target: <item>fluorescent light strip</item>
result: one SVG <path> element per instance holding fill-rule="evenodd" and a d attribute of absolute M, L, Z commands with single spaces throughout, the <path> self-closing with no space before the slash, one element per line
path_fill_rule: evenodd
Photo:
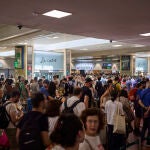
<path fill-rule="evenodd" d="M 123 45 L 112 45 L 112 47 L 121 47 Z"/>
<path fill-rule="evenodd" d="M 54 10 L 47 12 L 42 15 L 56 18 L 60 18 L 72 15 L 72 13 L 69 13 L 57 10 Z"/>
<path fill-rule="evenodd" d="M 14 56 L 15 54 L 15 50 L 11 50 L 13 51 L 1 52 L 0 51 L 0 55 L 1 57 Z"/>
<path fill-rule="evenodd" d="M 150 33 L 143 33 L 145 34 L 140 34 L 140 36 L 150 36 Z"/>
<path fill-rule="evenodd" d="M 70 41 L 64 42 L 53 44 L 46 44 L 48 45 L 40 44 L 35 44 L 34 46 L 35 50 L 47 50 L 45 51 L 54 50 L 64 49 L 71 48 L 75 48 L 85 46 L 83 47 L 88 46 L 90 46 L 98 44 L 102 44 L 109 43 L 109 40 L 100 39 L 92 38 L 85 38 L 83 39 Z"/>

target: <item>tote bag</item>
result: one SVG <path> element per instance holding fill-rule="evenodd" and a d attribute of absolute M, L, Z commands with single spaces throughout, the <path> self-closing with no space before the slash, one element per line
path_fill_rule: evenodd
<path fill-rule="evenodd" d="M 114 126 L 113 133 L 122 134 L 126 134 L 126 129 L 125 116 L 121 115 L 120 115 L 119 111 L 119 107 L 117 103 L 117 110 L 115 114 L 114 115 Z"/>

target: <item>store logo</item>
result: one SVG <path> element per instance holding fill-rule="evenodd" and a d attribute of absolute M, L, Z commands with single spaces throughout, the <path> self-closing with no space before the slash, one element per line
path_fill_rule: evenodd
<path fill-rule="evenodd" d="M 42 64 L 49 63 L 56 62 L 56 59 L 51 58 L 53 59 L 47 58 L 42 57 L 41 61 L 39 62 Z"/>

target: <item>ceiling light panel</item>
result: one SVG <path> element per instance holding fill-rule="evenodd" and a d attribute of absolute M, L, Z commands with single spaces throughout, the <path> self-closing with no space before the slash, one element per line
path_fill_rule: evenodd
<path fill-rule="evenodd" d="M 72 13 L 65 12 L 57 10 L 54 10 L 47 12 L 42 15 L 56 18 L 61 18 L 72 15 Z"/>
<path fill-rule="evenodd" d="M 150 33 L 143 33 L 145 34 L 140 34 L 140 36 L 150 36 Z"/>

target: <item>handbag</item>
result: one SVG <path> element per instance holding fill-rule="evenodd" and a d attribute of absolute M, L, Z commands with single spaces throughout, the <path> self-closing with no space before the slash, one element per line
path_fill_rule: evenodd
<path fill-rule="evenodd" d="M 0 135 L 0 146 L 3 147 L 9 147 L 10 146 L 8 137 L 7 136 L 4 130 L 0 130 L 2 131 Z"/>
<path fill-rule="evenodd" d="M 126 134 L 126 129 L 125 116 L 124 115 L 120 115 L 119 111 L 119 107 L 117 103 L 117 110 L 115 114 L 114 115 L 114 119 L 113 117 L 114 121 L 114 124 L 113 133 L 122 134 Z"/>

